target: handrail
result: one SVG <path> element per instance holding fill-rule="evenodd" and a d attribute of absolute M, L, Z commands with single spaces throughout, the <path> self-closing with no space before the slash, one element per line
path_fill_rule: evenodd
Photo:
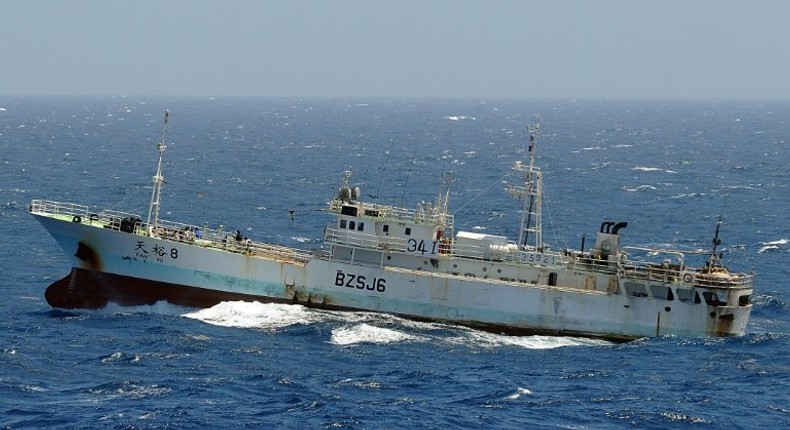
<path fill-rule="evenodd" d="M 160 220 L 155 228 L 150 228 L 135 214 L 105 209 L 97 213 L 91 212 L 87 206 L 46 200 L 33 200 L 29 209 L 30 213 L 57 216 L 74 217 L 73 221 L 94 226 L 152 238 L 216 249 L 252 256 L 258 256 L 304 263 L 310 260 L 315 255 L 311 252 L 288 247 L 268 244 L 246 240 L 237 241 L 231 232 L 164 220 Z"/>
<path fill-rule="evenodd" d="M 422 210 L 410 209 L 372 203 L 368 203 L 358 202 L 361 206 L 363 213 L 357 216 L 372 216 L 364 213 L 366 211 L 374 211 L 379 213 L 374 217 L 381 218 L 391 218 L 418 223 L 430 222 L 447 227 L 452 227 L 454 223 L 454 215 L 443 212 L 434 207 L 429 210 Z M 329 212 L 334 213 L 341 213 L 342 208 L 345 203 L 341 200 L 335 199 L 330 202 Z"/>

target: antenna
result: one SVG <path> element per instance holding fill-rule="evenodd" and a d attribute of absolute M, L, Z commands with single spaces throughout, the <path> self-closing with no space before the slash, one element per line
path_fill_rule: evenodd
<path fill-rule="evenodd" d="M 163 161 L 163 155 L 166 148 L 166 139 L 168 130 L 169 110 L 166 110 L 164 116 L 163 134 L 161 141 L 156 145 L 159 153 L 158 165 L 156 175 L 152 177 L 154 185 L 148 216 L 146 224 L 149 228 L 149 235 L 157 225 L 158 227 L 160 210 L 161 192 L 161 187 L 164 180 L 162 173 Z M 152 216 L 153 218 L 153 225 L 152 222 Z"/>
<path fill-rule="evenodd" d="M 721 255 L 717 255 L 717 248 L 721 245 L 722 241 L 719 236 L 720 234 L 720 229 L 723 222 L 723 215 L 726 203 L 726 195 L 722 204 L 722 208 L 717 220 L 713 239 L 712 240 L 712 246 L 707 266 L 712 270 L 715 267 L 719 266 L 723 267 L 721 260 Z"/>
<path fill-rule="evenodd" d="M 515 185 L 509 184 L 506 191 L 514 197 L 520 199 L 529 196 L 524 201 L 522 207 L 522 217 L 518 244 L 523 249 L 533 249 L 529 244 L 529 234 L 534 233 L 534 251 L 542 252 L 543 248 L 542 241 L 542 222 L 541 218 L 542 204 L 541 200 L 542 190 L 542 172 L 534 166 L 537 141 L 537 136 L 540 131 L 540 116 L 535 115 L 531 124 L 526 127 L 529 134 L 529 165 L 525 166 L 521 161 L 516 161 L 512 169 L 522 174 L 523 181 L 521 185 Z"/>
<path fill-rule="evenodd" d="M 450 190 L 452 182 L 452 177 L 451 172 L 444 172 L 444 169 L 439 180 L 438 189 L 438 194 L 436 204 L 436 208 L 440 214 L 444 214 L 448 213 L 449 203 Z"/>
<path fill-rule="evenodd" d="M 541 124 L 542 119 L 540 115 L 535 115 L 532 119 L 532 123 L 527 125 L 527 131 L 529 134 L 529 145 L 528 150 L 530 159 L 530 163 L 529 168 L 532 172 L 534 165 L 534 156 L 537 143 L 537 136 L 540 132 Z"/>

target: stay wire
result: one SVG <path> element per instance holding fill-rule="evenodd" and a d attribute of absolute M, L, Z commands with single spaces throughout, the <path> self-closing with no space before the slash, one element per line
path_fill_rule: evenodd
<path fill-rule="evenodd" d="M 502 183 L 505 179 L 514 174 L 510 172 L 504 175 L 495 182 L 493 183 L 487 188 L 481 191 L 481 192 L 474 196 L 461 206 L 453 211 L 453 215 L 454 215 L 479 198 L 484 194 L 491 190 L 495 186 Z"/>
<path fill-rule="evenodd" d="M 283 212 L 291 215 L 308 214 L 327 211 L 324 206 L 304 209 L 298 210 L 294 208 L 282 209 L 284 208 L 271 207 L 264 204 L 257 204 L 247 201 L 237 200 L 225 197 L 222 193 L 211 191 L 205 191 L 182 186 L 176 183 L 165 181 L 164 184 L 169 185 L 177 189 L 181 189 L 194 194 L 199 198 L 203 198 L 205 195 L 209 195 L 211 199 L 225 202 L 240 206 L 244 206 L 256 209 L 267 211 Z"/>

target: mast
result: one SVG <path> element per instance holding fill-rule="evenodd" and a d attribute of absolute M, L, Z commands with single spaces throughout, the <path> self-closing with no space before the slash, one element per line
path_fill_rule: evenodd
<path fill-rule="evenodd" d="M 509 184 L 506 190 L 510 195 L 523 201 L 521 222 L 518 242 L 520 249 L 542 251 L 542 173 L 539 168 L 535 167 L 535 152 L 537 141 L 537 135 L 540 130 L 540 118 L 535 116 L 531 125 L 526 126 L 529 134 L 529 165 L 525 166 L 522 162 L 518 161 L 514 163 L 513 169 L 522 175 L 522 185 L 515 185 Z"/>
<path fill-rule="evenodd" d="M 445 174 L 444 171 L 439 181 L 438 197 L 437 195 L 436 205 L 434 209 L 436 215 L 440 216 L 439 220 L 443 227 L 446 225 L 446 218 L 449 208 L 449 202 L 450 188 L 452 181 L 452 179 L 449 173 Z"/>
<path fill-rule="evenodd" d="M 152 179 L 154 184 L 149 211 L 146 223 L 148 227 L 149 233 L 158 225 L 159 219 L 161 196 L 161 187 L 164 180 L 162 172 L 163 162 L 163 155 L 166 148 L 166 140 L 168 128 L 169 111 L 166 109 L 164 116 L 163 134 L 161 141 L 156 145 L 159 153 L 158 165 L 156 174 Z"/>
<path fill-rule="evenodd" d="M 722 217 L 723 216 L 719 215 L 716 225 L 714 236 L 712 242 L 712 247 L 707 265 L 708 270 L 713 270 L 713 268 L 721 266 L 721 256 L 717 254 L 717 248 L 722 242 L 719 237 L 720 229 L 722 222 Z"/>

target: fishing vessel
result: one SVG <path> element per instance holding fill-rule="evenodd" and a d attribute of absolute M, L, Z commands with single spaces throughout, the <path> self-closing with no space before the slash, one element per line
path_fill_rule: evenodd
<path fill-rule="evenodd" d="M 441 188 L 436 201 L 407 208 L 364 201 L 358 187 L 353 186 L 351 172 L 344 172 L 338 192 L 329 201 L 327 212 L 332 218 L 324 231 L 322 249 L 312 251 L 243 239 L 241 235 L 203 226 L 160 219 L 163 161 L 169 124 L 166 112 L 149 210 L 145 220 L 138 214 L 47 200 L 32 200 L 28 211 L 47 229 L 71 259 L 71 272 L 48 287 L 44 297 L 55 308 L 100 308 L 111 302 L 123 305 L 143 305 L 163 301 L 190 307 L 209 307 L 224 301 L 250 301 L 288 303 L 323 309 L 382 312 L 415 319 L 446 322 L 510 334 L 542 334 L 584 336 L 623 341 L 652 336 L 743 336 L 752 308 L 753 274 L 730 271 L 723 263 L 719 236 L 721 217 L 716 225 L 712 246 L 694 267 L 691 254 L 674 249 L 631 247 L 620 244 L 627 222 L 605 221 L 598 228 L 592 249 L 552 249 L 542 242 L 542 171 L 535 164 L 539 125 L 527 126 L 529 160 L 512 165 L 518 180 L 505 190 L 520 201 L 519 237 L 513 240 L 503 236 L 455 230 L 453 214 L 448 210 L 449 185 Z"/>

